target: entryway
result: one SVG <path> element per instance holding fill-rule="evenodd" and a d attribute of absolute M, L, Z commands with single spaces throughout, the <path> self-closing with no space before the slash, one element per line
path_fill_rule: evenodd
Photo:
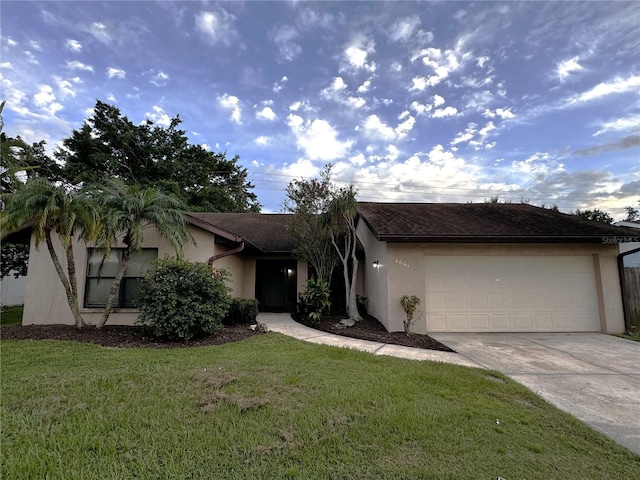
<path fill-rule="evenodd" d="M 256 290 L 255 294 L 256 298 L 259 302 L 259 310 L 263 312 L 294 312 L 296 307 L 297 261 L 295 260 L 269 259 L 258 259 L 256 262 Z"/>

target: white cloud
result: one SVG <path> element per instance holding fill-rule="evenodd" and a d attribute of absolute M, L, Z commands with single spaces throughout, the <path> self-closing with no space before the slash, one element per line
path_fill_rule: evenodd
<path fill-rule="evenodd" d="M 434 104 L 433 102 L 434 107 L 437 107 L 442 105 L 445 103 L 445 99 L 441 96 L 436 94 L 433 98 L 434 100 Z"/>
<path fill-rule="evenodd" d="M 309 178 L 316 177 L 319 173 L 319 168 L 314 165 L 309 159 L 299 159 L 298 161 L 292 164 L 285 164 L 282 170 L 283 174 L 290 176 L 292 179 L 297 178 Z"/>
<path fill-rule="evenodd" d="M 428 84 L 428 80 L 425 77 L 421 76 L 417 76 L 412 79 L 412 84 L 410 88 L 409 86 L 409 91 L 424 91 Z"/>
<path fill-rule="evenodd" d="M 76 97 L 76 91 L 72 87 L 72 83 L 69 81 L 62 78 L 58 76 L 53 76 L 54 81 L 63 99 L 67 97 Z"/>
<path fill-rule="evenodd" d="M 146 118 L 150 120 L 154 123 L 160 125 L 164 127 L 169 127 L 171 123 L 171 117 L 164 111 L 162 107 L 157 106 L 153 106 L 153 112 L 147 112 L 145 115 Z"/>
<path fill-rule="evenodd" d="M 393 128 L 388 125 L 381 120 L 377 115 L 370 115 L 365 121 L 363 125 L 364 132 L 368 135 L 383 139 L 384 140 L 390 140 L 395 139 L 396 133 Z"/>
<path fill-rule="evenodd" d="M 417 115 L 423 115 L 428 113 L 433 109 L 432 105 L 428 105 L 422 104 L 416 101 L 413 101 L 410 106 L 411 109 L 416 112 Z"/>
<path fill-rule="evenodd" d="M 577 72 L 583 70 L 583 68 L 578 62 L 580 57 L 575 57 L 558 63 L 556 67 L 556 73 L 560 81 L 565 81 L 572 73 Z"/>
<path fill-rule="evenodd" d="M 58 111 L 63 109 L 63 106 L 58 102 L 56 102 L 56 97 L 51 86 L 47 85 L 40 85 L 37 93 L 33 95 L 34 104 L 39 107 L 49 115 L 54 116 Z"/>
<path fill-rule="evenodd" d="M 273 92 L 276 93 L 280 91 L 284 88 L 284 84 L 288 81 L 288 77 L 287 76 L 283 76 L 280 81 L 274 83 L 273 88 Z"/>
<path fill-rule="evenodd" d="M 108 67 L 106 70 L 107 74 L 110 79 L 113 78 L 124 79 L 126 75 L 126 73 L 124 70 L 112 67 Z"/>
<path fill-rule="evenodd" d="M 420 57 L 423 64 L 433 70 L 434 74 L 425 79 L 426 85 L 433 86 L 438 84 L 455 72 L 460 69 L 463 64 L 471 55 L 470 53 L 462 53 L 461 48 L 463 43 L 461 40 L 453 51 L 449 49 L 444 51 L 440 49 L 431 47 L 421 50 L 412 56 L 411 62 L 413 62 Z"/>
<path fill-rule="evenodd" d="M 34 40 L 30 40 L 29 43 L 30 47 L 34 50 L 38 51 L 42 51 L 42 48 L 38 42 Z"/>
<path fill-rule="evenodd" d="M 640 86 L 640 75 L 635 75 L 625 79 L 617 77 L 609 83 L 604 82 L 597 85 L 590 90 L 582 93 L 569 99 L 568 104 L 575 104 L 582 103 L 594 100 L 613 94 L 617 94 L 624 93 L 635 90 Z"/>
<path fill-rule="evenodd" d="M 375 45 L 373 41 L 362 35 L 355 35 L 348 46 L 344 49 L 343 56 L 350 68 L 355 70 L 362 69 L 372 72 L 376 71 L 376 66 L 375 62 L 368 62 L 368 57 L 375 52 Z"/>
<path fill-rule="evenodd" d="M 82 50 L 82 46 L 80 42 L 76 40 L 72 39 L 69 39 L 65 42 L 66 48 L 74 52 L 79 52 Z"/>
<path fill-rule="evenodd" d="M 13 47 L 13 46 L 17 46 L 17 42 L 10 37 L 7 37 L 6 40 L 7 45 Z"/>
<path fill-rule="evenodd" d="M 409 117 L 397 126 L 395 130 L 398 138 L 403 138 L 413 129 L 416 120 L 413 116 L 409 116 Z"/>
<path fill-rule="evenodd" d="M 485 118 L 495 118 L 497 117 L 503 119 L 511 119 L 515 118 L 515 114 L 512 113 L 509 108 L 498 108 L 494 111 L 490 109 L 486 109 L 482 114 Z"/>
<path fill-rule="evenodd" d="M 278 48 L 280 56 L 284 59 L 290 61 L 292 60 L 302 52 L 302 48 L 294 40 L 299 36 L 297 31 L 293 26 L 285 25 L 276 29 L 272 36 L 274 42 Z"/>
<path fill-rule="evenodd" d="M 33 97 L 35 105 L 42 107 L 43 106 L 54 101 L 56 97 L 51 86 L 47 85 L 40 85 L 37 93 Z"/>
<path fill-rule="evenodd" d="M 37 65 L 40 63 L 32 52 L 27 50 L 27 51 L 24 52 L 24 55 L 29 63 L 31 63 Z"/>
<path fill-rule="evenodd" d="M 408 41 L 421 23 L 420 19 L 417 15 L 413 15 L 413 16 L 398 20 L 393 24 L 389 33 L 389 37 L 392 41 L 397 42 L 399 41 L 406 42 Z"/>
<path fill-rule="evenodd" d="M 297 101 L 290 105 L 289 108 L 290 111 L 297 111 L 301 110 L 308 111 L 312 110 L 311 106 L 307 100 L 300 100 L 302 101 Z"/>
<path fill-rule="evenodd" d="M 265 106 L 263 109 L 256 112 L 256 118 L 263 120 L 274 121 L 277 117 L 275 113 L 269 106 Z"/>
<path fill-rule="evenodd" d="M 598 136 L 604 133 L 612 131 L 640 130 L 640 114 L 634 115 L 625 118 L 621 118 L 601 123 L 601 129 L 596 132 L 593 136 Z"/>
<path fill-rule="evenodd" d="M 89 32 L 100 42 L 106 44 L 110 43 L 112 40 L 111 36 L 108 31 L 107 27 L 101 22 L 93 22 L 89 28 Z"/>
<path fill-rule="evenodd" d="M 364 98 L 360 97 L 354 97 L 350 96 L 346 98 L 346 104 L 350 107 L 354 109 L 358 109 L 363 107 L 366 105 L 366 101 Z"/>
<path fill-rule="evenodd" d="M 231 110 L 231 119 L 237 124 L 241 125 L 242 123 L 240 102 L 237 96 L 230 95 L 225 93 L 224 95 L 217 97 L 218 102 L 220 106 L 226 109 Z"/>
<path fill-rule="evenodd" d="M 358 93 L 365 93 L 369 91 L 371 86 L 371 79 L 368 79 L 365 81 L 358 87 L 357 92 Z"/>
<path fill-rule="evenodd" d="M 485 68 L 484 67 L 490 59 L 488 56 L 480 56 L 482 57 L 478 57 L 476 61 L 477 66 L 481 68 Z"/>
<path fill-rule="evenodd" d="M 232 39 L 236 34 L 233 27 L 235 16 L 231 15 L 225 9 L 220 8 L 218 12 L 206 11 L 201 11 L 195 15 L 195 23 L 196 29 L 201 35 L 205 39 L 212 44 L 221 43 L 229 45 Z"/>
<path fill-rule="evenodd" d="M 158 73 L 153 76 L 150 81 L 152 84 L 158 87 L 164 86 L 167 82 L 167 80 L 171 77 L 166 72 L 162 71 L 158 71 Z"/>
<path fill-rule="evenodd" d="M 501 108 L 497 108 L 496 111 L 496 115 L 501 118 L 504 119 L 510 119 L 515 118 L 515 114 L 514 114 L 507 108 L 505 109 Z"/>
<path fill-rule="evenodd" d="M 93 72 L 94 71 L 93 66 L 84 64 L 84 63 L 77 61 L 67 61 L 66 64 L 67 68 L 73 70 L 77 70 Z"/>
<path fill-rule="evenodd" d="M 328 121 L 320 119 L 316 119 L 311 122 L 305 121 L 299 116 L 291 113 L 288 117 L 288 124 L 295 136 L 296 136 L 298 148 L 304 151 L 305 158 L 309 160 L 318 160 L 329 161 L 346 157 L 353 143 L 351 140 L 342 141 L 338 139 L 338 133 Z"/>
<path fill-rule="evenodd" d="M 327 88 L 332 91 L 336 92 L 344 90 L 348 87 L 347 86 L 342 77 L 335 77 L 332 82 L 331 85 Z"/>
<path fill-rule="evenodd" d="M 437 109 L 433 112 L 432 117 L 435 118 L 441 118 L 446 117 L 453 116 L 457 115 L 458 111 L 455 107 L 448 106 L 443 109 Z"/>
<path fill-rule="evenodd" d="M 3 62 L 1 63 L 0 64 L 0 68 L 5 69 L 12 70 L 13 68 L 13 64 L 12 66 L 11 62 Z"/>
<path fill-rule="evenodd" d="M 470 123 L 467 127 L 463 132 L 459 132 L 455 138 L 451 141 L 451 145 L 456 145 L 462 143 L 468 142 L 473 139 L 477 131 L 477 125 L 474 123 Z"/>
<path fill-rule="evenodd" d="M 481 129 L 480 129 L 478 133 L 483 137 L 487 136 L 490 132 L 496 129 L 495 124 L 491 121 L 490 121 Z"/>
<path fill-rule="evenodd" d="M 271 140 L 270 137 L 264 136 L 258 136 L 254 141 L 257 145 L 264 146 L 270 143 Z"/>

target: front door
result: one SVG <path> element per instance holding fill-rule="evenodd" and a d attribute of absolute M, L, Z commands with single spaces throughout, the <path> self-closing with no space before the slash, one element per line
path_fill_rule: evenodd
<path fill-rule="evenodd" d="M 296 303 L 296 280 L 297 276 L 295 260 L 256 260 L 256 297 L 259 302 L 259 311 L 272 312 L 278 311 L 283 312 L 291 312 L 295 311 Z"/>

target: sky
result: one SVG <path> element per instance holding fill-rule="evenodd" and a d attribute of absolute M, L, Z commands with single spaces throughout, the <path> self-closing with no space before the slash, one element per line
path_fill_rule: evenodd
<path fill-rule="evenodd" d="M 33 142 L 45 140 L 50 153 L 89 117 L 97 99 L 112 104 L 136 124 L 148 120 L 164 126 L 178 114 L 191 143 L 239 156 L 265 212 L 280 212 L 290 180 L 315 177 L 327 163 L 333 163 L 333 177 L 338 183 L 356 181 L 361 201 L 442 202 L 482 202 L 496 196 L 501 200 L 559 207 L 563 212 L 600 207 L 622 220 L 625 206 L 637 206 L 640 198 L 640 2 L 167 2 L 18 2 L 3 0 L 1 8 L 0 80 L 6 133 Z"/>

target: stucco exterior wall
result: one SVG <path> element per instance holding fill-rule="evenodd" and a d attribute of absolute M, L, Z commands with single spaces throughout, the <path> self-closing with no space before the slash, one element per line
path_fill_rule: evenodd
<path fill-rule="evenodd" d="M 45 244 L 40 245 L 40 251 L 35 249 L 34 239 L 32 236 L 23 317 L 23 324 L 74 324 L 73 317 L 67 302 L 65 291 L 56 272 Z M 248 298 L 255 298 L 256 258 L 244 256 L 240 253 L 218 259 L 213 265 L 228 270 L 232 273 L 231 283 L 232 296 Z M 96 324 L 102 316 L 102 308 L 83 308 L 89 245 L 77 241 L 73 244 L 79 299 L 80 311 L 87 324 Z M 228 250 L 214 242 L 214 235 L 197 227 L 188 226 L 195 243 L 190 243 L 184 247 L 184 257 L 190 260 L 207 263 L 210 257 Z M 149 228 L 144 233 L 144 248 L 158 248 L 158 258 L 175 256 L 175 252 L 167 240 L 158 236 L 156 230 Z M 138 315 L 137 309 L 121 308 L 113 311 L 107 324 L 116 325 L 134 325 Z M 297 294 L 305 288 L 307 276 L 307 262 L 299 260 L 297 264 Z M 65 253 L 54 236 L 54 245 L 64 271 L 67 269 Z"/>
<path fill-rule="evenodd" d="M 391 331 L 402 331 L 405 314 L 400 305 L 400 297 L 406 294 L 419 296 L 424 304 L 425 282 L 425 255 L 486 255 L 513 256 L 534 255 L 548 256 L 591 255 L 594 260 L 594 267 L 596 271 L 596 286 L 598 294 L 601 331 L 608 333 L 619 333 L 624 331 L 624 323 L 617 263 L 618 246 L 614 245 L 585 244 L 420 244 L 389 243 L 387 249 L 386 269 L 388 286 L 386 318 L 383 314 L 374 315 Z M 412 330 L 417 333 L 427 333 L 423 304 L 418 309 L 417 318 Z M 376 288 L 366 287 L 371 290 L 383 291 L 378 284 Z"/>
<path fill-rule="evenodd" d="M 384 326 L 389 330 L 388 317 L 388 288 L 387 277 L 389 267 L 387 253 L 387 246 L 386 242 L 378 241 L 363 221 L 360 221 L 357 226 L 357 235 L 365 251 L 365 259 L 359 265 L 359 276 L 362 280 L 363 286 L 359 289 L 366 299 L 367 312 L 381 321 Z M 372 263 L 378 261 L 378 266 L 374 267 Z"/>
<path fill-rule="evenodd" d="M 40 251 L 36 250 L 34 237 L 32 235 L 23 318 L 23 324 L 74 324 L 64 289 L 57 274 L 45 244 L 40 245 Z M 80 310 L 86 324 L 97 324 L 102 314 L 102 308 L 83 308 L 89 245 L 75 240 L 73 244 Z M 213 253 L 213 235 L 191 226 L 189 229 L 197 245 L 188 244 L 184 250 L 185 258 L 205 262 Z M 167 240 L 159 237 L 155 229 L 149 228 L 144 231 L 144 248 L 158 248 L 158 258 L 175 256 L 175 252 Z M 137 309 L 121 308 L 113 311 L 107 324 L 118 325 L 134 325 L 138 315 Z M 54 235 L 53 242 L 64 272 L 67 268 L 66 255 L 58 240 Z M 116 247 L 123 247 L 120 241 Z"/>

